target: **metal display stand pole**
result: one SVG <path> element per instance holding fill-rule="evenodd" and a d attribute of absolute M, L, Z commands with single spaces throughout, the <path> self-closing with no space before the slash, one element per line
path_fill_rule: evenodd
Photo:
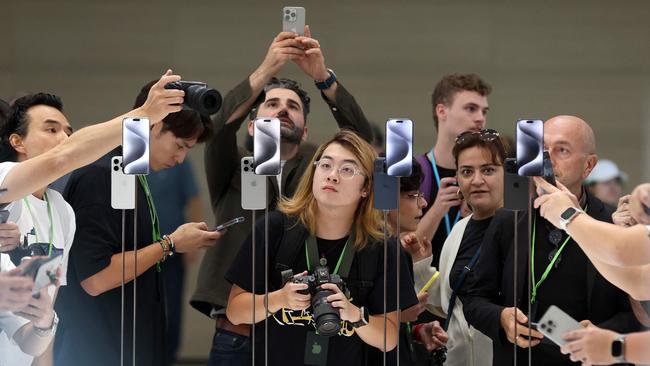
<path fill-rule="evenodd" d="M 125 310 L 125 257 L 125 237 L 126 215 L 126 210 L 122 208 L 122 234 L 121 239 L 122 261 L 121 286 L 121 312 L 120 353 L 120 365 L 124 366 L 124 344 L 125 318 L 124 314 Z"/>
<path fill-rule="evenodd" d="M 133 344 L 132 357 L 133 361 L 132 365 L 135 366 L 137 365 L 136 360 L 136 331 L 137 327 L 136 323 L 137 313 L 137 250 L 137 207 L 138 185 L 136 181 L 135 194 L 135 205 L 133 217 L 133 246 L 134 258 L 133 299 Z"/>

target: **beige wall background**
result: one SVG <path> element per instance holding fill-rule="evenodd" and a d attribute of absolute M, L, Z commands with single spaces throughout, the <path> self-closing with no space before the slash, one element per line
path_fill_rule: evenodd
<path fill-rule="evenodd" d="M 431 120 L 430 94 L 436 81 L 447 72 L 477 72 L 493 85 L 488 122 L 491 127 L 512 135 L 516 118 L 546 118 L 559 114 L 576 114 L 588 120 L 596 132 L 599 156 L 614 159 L 630 176 L 629 189 L 650 176 L 650 74 L 650 1 L 580 1 L 550 0 L 542 2 L 493 0 L 473 1 L 389 1 L 385 0 L 329 1 L 197 1 L 68 1 L 2 0 L 0 8 L 0 31 L 4 43 L 0 51 L 0 98 L 8 99 L 22 91 L 49 91 L 63 97 L 66 114 L 75 128 L 102 121 L 129 109 L 141 84 L 160 76 L 168 66 L 188 80 L 204 80 L 224 93 L 258 67 L 272 39 L 281 28 L 281 8 L 285 5 L 304 6 L 315 38 L 321 42 L 327 64 L 357 99 L 370 119 L 383 124 L 388 117 L 403 116 L 415 120 L 415 147 L 420 153 L 432 146 L 435 134 Z M 206 357 L 212 337 L 212 322 L 187 306 L 181 354 L 186 357 Z M 334 133 L 334 124 L 311 82 L 290 63 L 281 74 L 301 81 L 314 100 L 309 123 L 311 141 L 318 141 Z M 189 155 L 199 174 L 206 221 L 212 222 L 203 168 L 202 146 Z M 194 267 L 188 279 L 188 293 L 193 290 L 196 272 Z"/>

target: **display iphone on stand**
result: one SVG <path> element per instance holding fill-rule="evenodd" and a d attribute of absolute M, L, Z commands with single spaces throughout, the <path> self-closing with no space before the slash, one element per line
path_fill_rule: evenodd
<path fill-rule="evenodd" d="M 543 176 L 544 172 L 543 155 L 544 151 L 543 132 L 543 120 L 522 119 L 517 121 L 516 128 L 516 164 L 517 173 L 521 176 Z"/>
<path fill-rule="evenodd" d="M 280 145 L 280 120 L 277 118 L 257 118 L 254 122 L 254 146 L 253 150 L 254 158 L 254 173 L 258 175 L 273 176 L 281 174 Z"/>
<path fill-rule="evenodd" d="M 412 159 L 413 124 L 410 119 L 393 118 L 388 120 L 386 124 L 386 172 L 389 176 L 400 177 L 406 177 L 411 175 L 413 158 Z"/>
<path fill-rule="evenodd" d="M 145 175 L 149 174 L 149 148 L 150 126 L 148 118 L 138 117 L 128 117 L 123 119 L 123 127 L 122 131 L 123 135 L 122 145 L 123 149 L 123 170 L 125 174 L 134 175 Z"/>

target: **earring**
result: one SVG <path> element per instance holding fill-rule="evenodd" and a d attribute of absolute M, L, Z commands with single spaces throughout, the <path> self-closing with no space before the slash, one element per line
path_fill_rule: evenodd
<path fill-rule="evenodd" d="M 462 192 L 460 188 L 458 188 L 457 193 L 456 192 L 458 198 L 461 200 L 464 200 L 464 197 Z"/>

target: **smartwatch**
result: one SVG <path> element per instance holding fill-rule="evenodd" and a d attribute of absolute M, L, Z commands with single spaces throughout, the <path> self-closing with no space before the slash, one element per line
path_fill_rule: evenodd
<path fill-rule="evenodd" d="M 357 328 L 362 327 L 369 324 L 369 315 L 366 308 L 363 306 L 359 307 L 360 313 L 360 320 L 355 322 L 350 323 L 353 328 Z"/>
<path fill-rule="evenodd" d="M 327 69 L 327 70 L 330 75 L 326 80 L 320 82 L 316 81 L 315 82 L 316 87 L 320 90 L 325 90 L 331 87 L 334 82 L 336 82 L 337 78 L 335 74 L 332 69 Z"/>
<path fill-rule="evenodd" d="M 566 226 L 579 214 L 584 212 L 581 209 L 573 207 L 568 207 L 560 216 L 560 221 L 559 223 L 562 230 L 566 231 Z"/>
<path fill-rule="evenodd" d="M 612 342 L 611 349 L 611 354 L 614 359 L 615 359 L 616 363 L 624 363 L 626 362 L 625 357 L 624 347 L 625 339 L 625 335 L 622 335 L 618 337 Z"/>

